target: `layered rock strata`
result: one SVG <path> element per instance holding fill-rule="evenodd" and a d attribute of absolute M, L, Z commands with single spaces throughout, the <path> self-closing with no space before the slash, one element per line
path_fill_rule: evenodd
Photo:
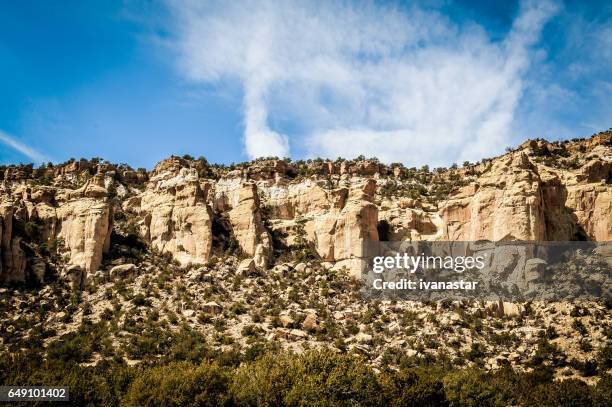
<path fill-rule="evenodd" d="M 240 247 L 240 256 L 251 259 L 260 271 L 270 266 L 279 244 L 290 247 L 296 244 L 310 246 L 319 259 L 333 266 L 354 269 L 361 258 L 368 257 L 367 242 L 381 240 L 450 240 L 454 241 L 503 240 L 612 240 L 612 133 L 606 132 L 587 139 L 564 143 L 548 143 L 542 140 L 528 141 L 515 150 L 496 158 L 457 168 L 438 170 L 408 168 L 395 164 L 388 166 L 373 160 L 290 162 L 279 160 L 261 160 L 230 167 L 212 166 L 200 159 L 172 157 L 159 163 L 151 172 L 91 160 L 72 161 L 55 167 L 11 166 L 0 168 L 0 281 L 26 281 L 29 277 L 42 282 L 49 267 L 78 267 L 87 275 L 100 270 L 114 234 L 125 233 L 125 222 L 133 226 L 140 238 L 153 249 L 170 255 L 183 265 L 208 263 L 215 253 L 216 225 L 224 225 L 223 232 Z M 45 255 L 52 246 L 59 256 L 52 261 Z M 122 225 L 121 232 L 114 223 L 115 217 Z"/>

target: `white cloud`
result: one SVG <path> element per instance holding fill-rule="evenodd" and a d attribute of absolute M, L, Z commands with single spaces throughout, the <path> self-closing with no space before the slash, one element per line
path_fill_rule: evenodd
<path fill-rule="evenodd" d="M 530 71 L 525 80 L 525 93 L 522 98 L 517 114 L 519 135 L 536 135 L 550 139 L 564 139 L 586 136 L 609 128 L 612 115 L 612 106 L 609 102 L 609 95 L 612 84 L 612 21 L 609 17 L 612 13 L 612 7 L 593 7 L 586 3 L 565 3 L 564 8 L 556 15 L 546 40 L 554 48 L 551 55 L 544 54 L 539 60 L 531 64 Z M 589 8 L 598 10 L 594 16 Z"/>
<path fill-rule="evenodd" d="M 0 131 L 0 141 L 27 157 L 35 163 L 41 163 L 48 160 L 45 156 L 32 148 L 24 144 L 1 130 Z"/>
<path fill-rule="evenodd" d="M 243 86 L 244 142 L 249 157 L 269 155 L 288 156 L 290 145 L 309 154 L 331 157 L 365 155 L 378 157 L 385 161 L 400 161 L 413 164 L 447 164 L 452 161 L 480 158 L 502 150 L 511 140 L 515 111 L 524 88 L 523 76 L 530 64 L 533 45 L 538 41 L 543 24 L 557 11 L 555 5 L 547 2 L 524 2 L 511 30 L 503 40 L 493 42 L 477 24 L 457 25 L 438 13 L 417 8 L 403 9 L 366 2 L 267 2 L 177 2 L 169 3 L 175 20 L 174 44 L 181 56 L 180 69 L 189 80 L 206 83 L 238 80 Z M 273 115 L 295 124 L 296 134 L 281 134 L 270 126 Z"/>

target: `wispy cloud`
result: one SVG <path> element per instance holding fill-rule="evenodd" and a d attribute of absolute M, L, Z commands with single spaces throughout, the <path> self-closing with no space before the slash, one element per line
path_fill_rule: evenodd
<path fill-rule="evenodd" d="M 49 160 L 47 157 L 34 149 L 24 144 L 15 138 L 0 130 L 0 141 L 11 148 L 17 151 L 25 156 L 29 159 L 38 164 Z"/>
<path fill-rule="evenodd" d="M 566 3 L 563 9 L 557 15 L 549 30 L 547 39 L 554 49 L 553 53 L 544 57 L 540 63 L 533 64 L 527 79 L 526 91 L 521 103 L 519 115 L 521 119 L 519 134 L 538 134 L 550 138 L 570 138 L 587 136 L 591 133 L 607 129 L 611 126 L 612 106 L 609 102 L 609 96 L 612 89 L 612 4 Z M 594 7 L 596 12 L 587 9 Z"/>
<path fill-rule="evenodd" d="M 377 156 L 385 161 L 444 164 L 454 161 L 479 158 L 497 152 L 510 143 L 516 109 L 524 89 L 524 76 L 531 63 L 534 44 L 539 40 L 542 28 L 558 8 L 551 2 L 524 1 L 509 33 L 501 40 L 491 40 L 483 28 L 474 23 L 458 25 L 439 13 L 414 6 L 408 9 L 365 2 L 292 1 L 222 2 L 177 1 L 169 3 L 174 19 L 174 44 L 181 56 L 180 69 L 186 77 L 196 82 L 215 83 L 238 80 L 243 87 L 244 145 L 249 157 L 270 155 L 287 156 L 296 145 L 310 154 L 331 157 L 365 155 Z M 299 134 L 281 134 L 269 124 L 275 114 L 303 129 Z"/>

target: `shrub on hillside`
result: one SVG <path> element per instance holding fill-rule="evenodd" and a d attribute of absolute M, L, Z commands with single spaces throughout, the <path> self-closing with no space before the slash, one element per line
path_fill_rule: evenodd
<path fill-rule="evenodd" d="M 130 384 L 122 404 L 126 406 L 222 406 L 229 404 L 229 394 L 228 389 L 229 375 L 226 370 L 213 363 L 204 363 L 198 366 L 187 362 L 174 362 L 165 366 L 146 369 Z"/>

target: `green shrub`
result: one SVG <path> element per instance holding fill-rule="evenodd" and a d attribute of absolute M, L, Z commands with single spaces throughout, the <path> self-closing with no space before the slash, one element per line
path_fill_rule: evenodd
<path fill-rule="evenodd" d="M 244 364 L 235 371 L 231 386 L 231 391 L 237 404 L 245 406 L 278 406 L 283 405 L 285 396 L 292 384 L 292 378 L 294 374 L 294 364 L 289 356 L 283 354 L 279 355 L 267 354 L 253 362 Z"/>
<path fill-rule="evenodd" d="M 48 351 L 48 357 L 57 360 L 64 362 L 69 362 L 80 363 L 88 361 L 93 351 L 91 341 L 85 335 L 80 335 L 76 332 L 72 332 L 64 335 L 59 339 L 49 344 Z"/>
<path fill-rule="evenodd" d="M 407 369 L 403 369 L 397 372 L 386 372 L 381 375 L 380 380 L 387 405 L 395 407 L 406 406 L 437 406 L 446 404 L 446 398 L 443 383 L 440 376 L 432 371 Z"/>
<path fill-rule="evenodd" d="M 329 350 L 318 350 L 305 353 L 296 358 L 296 365 L 291 373 L 294 375 L 293 384 L 286 396 L 285 401 L 287 405 L 344 405 L 349 406 L 356 405 L 369 406 L 380 405 L 383 401 L 382 389 L 375 373 L 363 360 L 349 355 L 341 355 Z"/>
<path fill-rule="evenodd" d="M 84 325 L 77 331 L 50 343 L 47 350 L 42 349 L 0 354 L 0 385 L 27 385 L 69 386 L 72 405 L 85 405 L 169 406 L 178 405 L 303 406 L 385 405 L 396 406 L 529 406 L 612 405 L 612 377 L 600 371 L 597 385 L 591 386 L 578 379 L 555 381 L 554 368 L 548 363 L 541 363 L 528 373 L 516 372 L 508 366 L 494 373 L 478 369 L 458 370 L 438 360 L 429 361 L 431 366 L 405 367 L 397 371 L 385 368 L 379 375 L 363 359 L 352 354 L 337 353 L 330 349 L 313 350 L 297 355 L 281 351 L 277 342 L 256 341 L 246 351 L 236 344 L 221 352 L 215 352 L 206 346 L 203 335 L 184 325 L 179 332 L 171 332 L 159 327 L 150 327 L 131 337 L 127 352 L 131 358 L 138 356 L 143 361 L 132 367 L 122 361 L 120 346 L 115 355 L 106 323 Z M 94 366 L 84 366 L 94 352 L 99 352 L 103 358 Z M 388 359 L 400 357 L 403 350 L 388 351 Z"/>
<path fill-rule="evenodd" d="M 465 370 L 451 374 L 444 378 L 444 386 L 447 399 L 450 406 L 504 406 L 507 404 L 503 400 L 501 392 L 489 381 L 486 380 L 476 371 Z"/>
<path fill-rule="evenodd" d="M 173 362 L 168 365 L 145 370 L 130 384 L 122 404 L 127 406 L 221 406 L 229 404 L 229 395 L 228 391 L 229 377 L 228 372 L 216 364 L 205 363 L 199 366 L 186 362 Z"/>
<path fill-rule="evenodd" d="M 593 396 L 591 391 L 585 382 L 577 379 L 568 379 L 560 381 L 554 382 L 549 386 L 540 386 L 541 391 L 534 392 L 536 405 L 545 406 L 588 406 L 593 404 Z"/>

